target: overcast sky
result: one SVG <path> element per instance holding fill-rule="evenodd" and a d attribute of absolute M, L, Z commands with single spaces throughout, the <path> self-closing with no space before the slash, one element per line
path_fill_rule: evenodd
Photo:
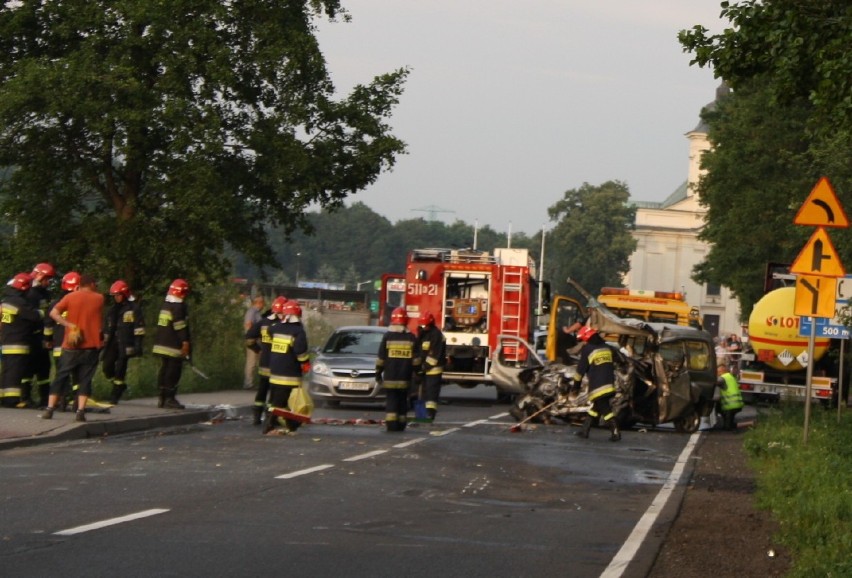
<path fill-rule="evenodd" d="M 567 191 L 588 182 L 594 186 L 613 179 L 626 182 L 634 200 L 662 201 L 687 178 L 688 143 L 684 135 L 699 123 L 699 110 L 713 98 L 718 81 L 710 70 L 689 65 L 690 55 L 683 53 L 677 39 L 678 31 L 700 23 L 714 32 L 721 31 L 720 0 L 343 0 L 353 19 L 350 23 L 320 23 L 319 40 L 338 91 L 347 94 L 354 83 L 367 83 L 375 76 L 407 65 L 412 71 L 391 122 L 394 134 L 408 144 L 408 154 L 400 157 L 393 171 L 382 174 L 375 185 L 353 197 L 392 221 L 421 217 L 488 225 L 497 230 L 533 234 L 549 224 L 547 210 Z"/>

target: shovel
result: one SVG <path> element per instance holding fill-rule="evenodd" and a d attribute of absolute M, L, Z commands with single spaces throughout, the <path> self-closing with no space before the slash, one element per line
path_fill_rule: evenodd
<path fill-rule="evenodd" d="M 521 421 L 519 423 L 515 424 L 509 428 L 509 431 L 513 433 L 521 432 L 521 426 L 551 407 L 556 404 L 558 400 L 556 400 L 538 410 Z"/>

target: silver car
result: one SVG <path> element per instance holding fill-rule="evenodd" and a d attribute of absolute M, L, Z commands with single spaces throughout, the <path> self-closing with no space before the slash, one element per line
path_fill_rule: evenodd
<path fill-rule="evenodd" d="M 375 378 L 375 368 L 379 347 L 387 328 L 375 326 L 346 326 L 338 328 L 334 331 L 313 361 L 309 379 L 309 391 L 317 405 L 336 406 L 343 402 L 379 402 L 385 399 L 384 390 L 378 387 Z"/>

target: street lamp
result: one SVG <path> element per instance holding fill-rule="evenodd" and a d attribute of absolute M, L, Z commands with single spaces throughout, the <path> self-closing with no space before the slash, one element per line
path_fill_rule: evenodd
<path fill-rule="evenodd" d="M 362 285 L 369 284 L 373 282 L 373 280 L 366 280 L 368 281 L 357 282 L 356 285 L 356 290 L 359 291 L 360 291 Z"/>
<path fill-rule="evenodd" d="M 296 255 L 297 259 L 296 280 L 296 287 L 299 287 L 300 267 L 300 261 L 301 253 L 297 251 Z"/>

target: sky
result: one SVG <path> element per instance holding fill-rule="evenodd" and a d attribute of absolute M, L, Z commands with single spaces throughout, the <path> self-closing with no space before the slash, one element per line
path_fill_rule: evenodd
<path fill-rule="evenodd" d="M 390 122 L 393 134 L 407 143 L 408 154 L 399 157 L 391 172 L 384 172 L 373 185 L 349 198 L 363 203 L 392 222 L 415 218 L 436 219 L 449 224 L 458 220 L 504 232 L 534 234 L 553 225 L 546 210 L 559 201 L 567 190 L 617 179 L 626 183 L 634 201 L 662 201 L 687 179 L 688 143 L 685 134 L 697 126 L 701 108 L 713 100 L 718 82 L 711 70 L 688 65 L 692 56 L 683 52 L 677 40 L 678 31 L 700 24 L 717 34 L 726 26 L 719 18 L 721 0 L 342 0 L 353 21 L 320 24 L 317 36 L 339 95 L 346 95 L 353 85 L 369 83 L 375 76 L 406 66 L 412 70 Z"/>

